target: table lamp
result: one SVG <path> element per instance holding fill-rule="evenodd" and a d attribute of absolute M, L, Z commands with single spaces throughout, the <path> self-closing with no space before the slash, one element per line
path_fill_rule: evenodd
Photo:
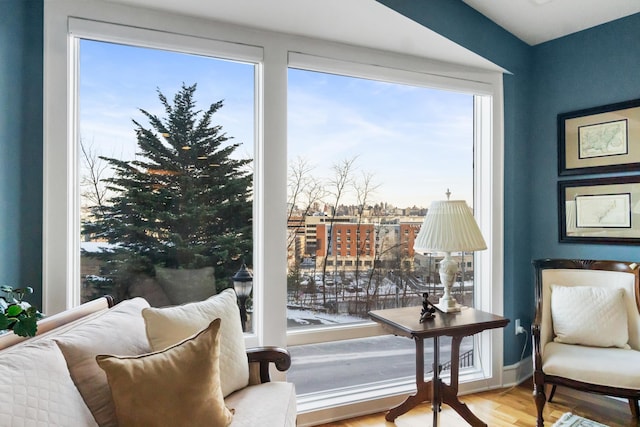
<path fill-rule="evenodd" d="M 468 252 L 487 249 L 487 246 L 470 209 L 464 200 L 448 200 L 444 201 L 434 201 L 428 210 L 423 223 L 414 243 L 414 251 L 422 253 L 431 252 L 445 252 L 445 257 L 440 263 L 439 273 L 441 282 L 444 287 L 444 294 L 437 305 L 439 309 L 445 312 L 453 312 L 460 311 L 460 306 L 451 295 L 451 291 L 458 269 L 458 264 L 451 256 L 451 252 Z M 447 199 L 451 193 L 447 189 Z"/>

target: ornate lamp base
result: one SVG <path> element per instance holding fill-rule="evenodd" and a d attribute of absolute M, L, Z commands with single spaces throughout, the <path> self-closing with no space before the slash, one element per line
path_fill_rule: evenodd
<path fill-rule="evenodd" d="M 457 262 L 452 258 L 450 252 L 446 252 L 444 257 L 440 264 L 439 275 L 444 288 L 444 294 L 437 305 L 440 310 L 447 313 L 454 312 L 459 312 L 461 307 L 451 295 L 451 290 L 458 268 Z"/>
<path fill-rule="evenodd" d="M 441 299 L 440 300 L 438 304 L 436 304 L 437 308 L 446 313 L 459 312 L 461 311 L 461 307 L 463 306 L 454 301 L 454 305 L 450 305 L 446 302 Z"/>

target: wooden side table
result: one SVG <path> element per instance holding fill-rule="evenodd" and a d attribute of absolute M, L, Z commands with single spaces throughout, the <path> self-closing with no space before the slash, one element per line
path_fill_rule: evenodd
<path fill-rule="evenodd" d="M 395 335 L 403 336 L 414 339 L 416 347 L 416 394 L 409 396 L 403 403 L 389 410 L 385 419 L 391 422 L 401 415 L 423 402 L 428 401 L 432 402 L 433 418 L 433 426 L 438 426 L 438 415 L 442 403 L 449 405 L 471 425 L 475 427 L 487 427 L 485 423 L 475 416 L 467 406 L 458 399 L 459 363 L 455 363 L 459 358 L 460 345 L 463 338 L 488 329 L 501 328 L 509 324 L 509 319 L 471 308 L 463 308 L 461 312 L 453 313 L 444 313 L 436 312 L 434 318 L 419 322 L 421 307 L 407 307 L 403 308 L 370 311 L 369 315 L 373 320 L 381 324 L 386 330 Z M 439 375 L 439 339 L 443 336 L 452 336 L 451 349 L 451 373 L 449 385 L 443 383 Z M 424 379 L 424 338 L 433 338 L 434 351 L 433 372 L 433 378 L 426 383 Z"/>

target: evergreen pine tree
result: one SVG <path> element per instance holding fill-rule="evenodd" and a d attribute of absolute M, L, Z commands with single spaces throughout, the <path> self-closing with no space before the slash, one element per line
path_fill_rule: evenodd
<path fill-rule="evenodd" d="M 167 116 L 162 118 L 140 109 L 149 122 L 148 128 L 134 120 L 138 149 L 136 160 L 124 160 L 102 157 L 113 170 L 113 176 L 104 180 L 113 195 L 106 204 L 92 208 L 92 221 L 85 223 L 83 231 L 96 239 L 105 240 L 118 246 L 101 254 L 108 262 L 110 272 L 119 287 L 126 286 L 127 276 L 144 271 L 150 274 L 155 266 L 174 268 L 196 268 L 214 266 L 218 288 L 227 287 L 230 279 L 244 259 L 252 260 L 252 173 L 247 169 L 251 159 L 236 160 L 230 157 L 240 144 L 227 143 L 230 139 L 219 125 L 212 125 L 212 117 L 223 105 L 222 101 L 215 102 L 204 112 L 197 110 L 194 98 L 196 86 L 183 86 L 174 98 L 172 105 L 158 89 L 159 98 Z M 126 294 L 121 288 L 117 293 Z"/>

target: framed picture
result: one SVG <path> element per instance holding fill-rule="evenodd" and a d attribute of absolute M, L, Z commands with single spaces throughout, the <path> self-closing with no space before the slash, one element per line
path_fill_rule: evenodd
<path fill-rule="evenodd" d="M 559 181 L 558 186 L 559 220 L 560 242 L 589 243 L 610 243 L 640 244 L 640 176 L 624 176 L 618 177 Z"/>
<path fill-rule="evenodd" d="M 567 113 L 558 114 L 559 175 L 571 175 L 589 173 L 599 173 L 623 171 L 627 171 L 635 169 L 640 170 L 640 99 Z"/>

